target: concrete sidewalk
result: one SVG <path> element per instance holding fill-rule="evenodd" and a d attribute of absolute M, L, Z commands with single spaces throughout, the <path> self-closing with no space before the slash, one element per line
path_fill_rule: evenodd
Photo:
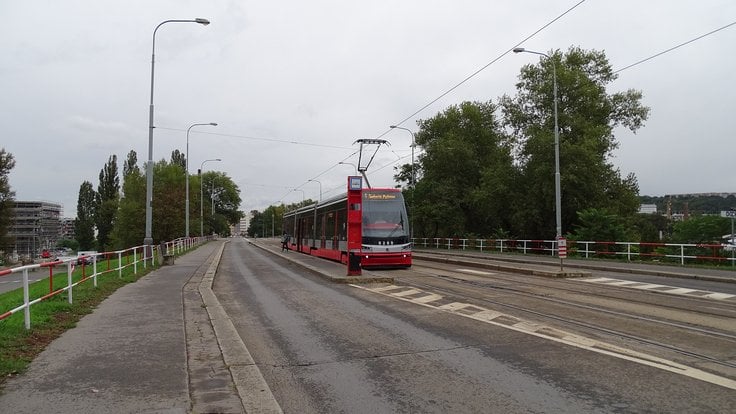
<path fill-rule="evenodd" d="M 177 259 L 175 265 L 161 267 L 133 283 L 119 289 L 71 329 L 50 344 L 31 364 L 28 371 L 8 381 L 0 396 L 0 413 L 176 413 L 199 412 L 244 412 L 242 401 L 233 384 L 232 376 L 225 364 L 206 309 L 198 289 L 207 270 L 213 265 L 224 242 L 216 241 L 207 244 Z"/>

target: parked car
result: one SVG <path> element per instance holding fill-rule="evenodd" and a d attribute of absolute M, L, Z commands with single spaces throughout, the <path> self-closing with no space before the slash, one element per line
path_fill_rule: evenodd
<path fill-rule="evenodd" d="M 80 265 L 85 265 L 92 264 L 94 260 L 94 258 L 97 253 L 97 251 L 79 251 L 77 254 L 77 264 Z"/>

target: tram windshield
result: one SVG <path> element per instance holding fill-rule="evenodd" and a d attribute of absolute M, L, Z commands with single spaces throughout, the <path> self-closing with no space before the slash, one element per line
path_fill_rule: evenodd
<path fill-rule="evenodd" d="M 409 233 L 409 224 L 402 194 L 398 192 L 379 192 L 375 191 L 369 192 L 364 190 L 363 195 L 363 237 L 376 238 L 396 238 L 407 237 Z"/>

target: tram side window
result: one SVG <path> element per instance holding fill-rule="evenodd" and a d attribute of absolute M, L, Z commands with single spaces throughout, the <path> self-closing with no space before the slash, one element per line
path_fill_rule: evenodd
<path fill-rule="evenodd" d="M 326 214 L 325 216 L 326 220 L 324 233 L 327 240 L 332 240 L 335 235 L 335 217 L 337 213 L 333 211 Z"/>
<path fill-rule="evenodd" d="M 347 240 L 347 209 L 341 209 L 336 212 L 336 218 L 339 235 L 339 240 Z"/>

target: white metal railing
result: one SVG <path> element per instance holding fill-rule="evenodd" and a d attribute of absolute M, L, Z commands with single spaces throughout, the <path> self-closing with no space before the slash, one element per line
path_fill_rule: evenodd
<path fill-rule="evenodd" d="M 668 260 L 678 262 L 683 265 L 694 261 L 716 263 L 727 263 L 736 267 L 735 249 L 727 245 L 717 244 L 697 244 L 626 242 L 588 241 L 577 241 L 567 240 L 567 256 L 583 258 L 600 257 L 613 257 L 624 258 L 628 261 L 635 260 Z M 558 244 L 556 240 L 479 239 L 457 238 L 413 238 L 413 244 L 417 247 L 453 250 L 477 250 L 483 252 L 513 252 L 525 254 L 540 254 L 555 257 L 558 252 Z"/>
<path fill-rule="evenodd" d="M 132 266 L 134 275 L 138 273 L 138 263 L 142 264 L 144 269 L 150 264 L 151 268 L 155 266 L 156 252 L 163 248 L 159 255 L 178 254 L 206 241 L 211 240 L 212 236 L 205 237 L 181 238 L 163 243 L 159 246 L 138 246 L 122 250 L 85 255 L 37 264 L 26 265 L 7 269 L 0 270 L 0 277 L 16 273 L 22 273 L 23 304 L 0 314 L 1 321 L 20 311 L 24 312 L 25 329 L 30 329 L 30 314 L 31 306 L 63 292 L 68 292 L 68 303 L 73 303 L 73 288 L 91 279 L 96 288 L 98 276 L 116 271 L 118 272 L 118 277 L 122 277 L 123 269 Z M 43 268 L 49 268 L 49 293 L 36 298 L 30 298 L 29 272 L 39 270 Z M 66 266 L 66 275 L 67 281 L 66 286 L 54 290 L 53 281 L 54 275 L 53 271 L 56 266 Z M 81 266 L 82 272 L 81 277 L 74 283 L 73 278 L 74 269 L 77 265 Z M 88 277 L 86 273 L 88 259 L 91 260 L 92 272 Z M 100 271 L 97 265 L 107 260 L 107 269 Z M 111 261 L 113 257 L 117 259 L 117 267 L 112 268 Z"/>

